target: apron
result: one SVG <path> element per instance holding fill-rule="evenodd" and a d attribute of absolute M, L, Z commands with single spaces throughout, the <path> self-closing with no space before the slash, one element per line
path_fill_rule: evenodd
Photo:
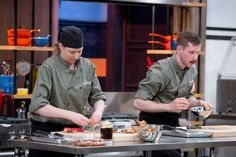
<path fill-rule="evenodd" d="M 140 111 L 139 120 L 144 120 L 149 124 L 150 124 L 169 125 L 174 127 L 179 126 L 179 113 L 162 112 L 158 113 L 149 113 Z M 177 150 L 156 150 L 152 151 L 152 157 L 179 157 L 181 156 L 181 152 L 180 149 L 175 149 Z M 185 84 L 183 80 L 178 88 L 177 95 L 177 97 L 184 97 L 188 94 L 188 90 L 187 89 L 189 88 L 186 83 Z M 145 155 L 145 152 L 144 153 Z"/>

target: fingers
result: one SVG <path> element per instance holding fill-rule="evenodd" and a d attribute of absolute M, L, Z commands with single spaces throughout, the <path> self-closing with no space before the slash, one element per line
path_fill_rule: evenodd
<path fill-rule="evenodd" d="M 178 109 L 184 110 L 188 109 L 190 105 L 189 101 L 185 98 L 179 98 L 175 99 L 175 100 L 177 104 L 176 105 Z"/>
<path fill-rule="evenodd" d="M 85 117 L 85 118 L 78 119 L 78 120 L 77 124 L 82 126 L 90 124 L 89 123 L 89 119 Z"/>
<path fill-rule="evenodd" d="M 214 109 L 210 103 L 202 101 L 200 101 L 201 107 L 202 105 L 205 109 L 205 110 L 209 111 L 207 110 L 213 110 Z"/>
<path fill-rule="evenodd" d="M 95 125 L 97 122 L 98 121 L 94 118 L 92 116 L 89 120 L 89 124 L 91 125 Z"/>
<path fill-rule="evenodd" d="M 184 98 L 176 98 L 175 100 L 180 104 L 184 104 L 188 106 L 190 105 L 190 103 L 188 99 Z"/>
<path fill-rule="evenodd" d="M 102 116 L 98 114 L 95 112 L 94 112 L 90 119 L 90 124 L 94 125 L 95 124 L 96 124 L 100 121 Z"/>
<path fill-rule="evenodd" d="M 78 125 L 85 126 L 83 125 L 88 125 L 89 123 L 89 119 L 83 115 L 81 114 L 75 113 L 74 111 L 74 113 L 70 115 L 70 120 L 76 124 Z"/>

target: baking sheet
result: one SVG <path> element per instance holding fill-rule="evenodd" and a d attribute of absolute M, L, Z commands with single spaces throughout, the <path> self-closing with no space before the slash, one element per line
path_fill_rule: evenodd
<path fill-rule="evenodd" d="M 69 133 L 61 132 L 52 132 L 52 134 L 53 134 L 57 133 L 62 135 L 66 138 L 67 138 L 75 140 L 89 140 L 93 139 L 100 138 L 100 133 L 88 132 Z M 113 137 L 112 141 L 139 141 L 140 139 L 138 135 L 138 133 L 113 133 Z"/>

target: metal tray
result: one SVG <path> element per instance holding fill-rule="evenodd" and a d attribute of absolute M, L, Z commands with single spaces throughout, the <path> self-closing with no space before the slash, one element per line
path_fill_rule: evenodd
<path fill-rule="evenodd" d="M 207 132 L 199 131 L 185 131 L 177 130 L 179 131 L 173 130 L 163 130 L 162 135 L 169 136 L 181 137 L 190 138 L 206 138 L 211 137 L 211 133 Z"/>
<path fill-rule="evenodd" d="M 51 143 L 59 144 L 63 143 L 67 143 L 68 141 L 64 139 L 60 138 L 56 138 L 44 137 L 31 136 L 30 138 L 34 141 L 40 142 Z"/>

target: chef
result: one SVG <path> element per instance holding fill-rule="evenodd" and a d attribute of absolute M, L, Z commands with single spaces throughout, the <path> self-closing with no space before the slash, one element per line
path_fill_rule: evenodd
<path fill-rule="evenodd" d="M 82 57 L 84 39 L 82 30 L 74 26 L 66 26 L 59 31 L 58 38 L 58 44 L 55 44 L 59 52 L 47 59 L 40 67 L 37 80 L 34 89 L 29 109 L 31 113 L 32 131 L 41 130 L 49 132 L 56 131 L 62 131 L 64 127 L 75 127 L 98 123 L 101 120 L 105 105 L 104 103 L 105 97 L 95 72 L 95 65 L 87 59 Z M 67 154 L 48 152 L 44 151 L 30 150 L 30 156 L 64 156 L 68 156 Z"/>
<path fill-rule="evenodd" d="M 192 91 L 194 83 L 197 78 L 197 69 L 196 65 L 201 49 L 201 41 L 198 35 L 195 33 L 187 31 L 188 32 L 181 32 L 178 37 L 177 42 L 177 46 L 176 53 L 171 57 L 158 61 L 148 69 L 146 76 L 139 84 L 139 87 L 135 96 L 134 104 L 133 104 L 136 109 L 141 111 L 139 116 L 140 120 L 144 120 L 148 123 L 153 124 L 167 125 L 174 126 L 179 126 L 179 114 L 182 110 L 186 110 L 194 106 L 203 106 L 207 110 L 211 109 L 211 104 L 195 98 Z M 164 157 L 180 157 L 180 150 L 169 150 L 167 151 L 153 151 L 153 156 Z"/>

